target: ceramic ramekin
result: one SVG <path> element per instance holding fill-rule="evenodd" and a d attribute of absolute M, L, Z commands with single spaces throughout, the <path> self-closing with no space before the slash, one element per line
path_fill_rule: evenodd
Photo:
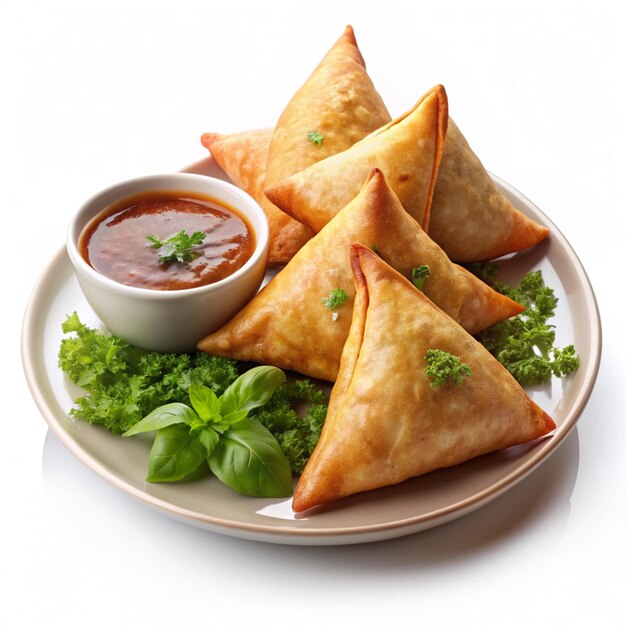
<path fill-rule="evenodd" d="M 252 298 L 262 283 L 267 261 L 269 230 L 267 220 L 261 208 L 250 196 L 230 183 L 206 176 L 187 173 L 174 173 L 130 179 L 105 189 L 85 202 L 70 224 L 67 240 L 67 250 L 82 290 L 89 304 L 111 333 L 138 347 L 161 352 L 180 352 L 193 351 L 201 338 L 222 326 Z M 124 285 L 104 276 L 90 266 L 79 252 L 79 239 L 83 230 L 90 221 L 112 204 L 131 196 L 148 191 L 184 191 L 203 194 L 240 212 L 248 221 L 254 231 L 256 246 L 252 255 L 244 265 L 231 275 L 215 283 L 194 288 L 172 291 L 160 291 Z"/>

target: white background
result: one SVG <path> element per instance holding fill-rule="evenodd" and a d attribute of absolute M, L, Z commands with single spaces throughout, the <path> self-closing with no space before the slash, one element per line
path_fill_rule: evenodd
<path fill-rule="evenodd" d="M 4 624 L 171 624 L 236 622 L 283 624 L 411 623 L 448 624 L 625 624 L 626 500 L 626 439 L 623 293 L 626 73 L 626 12 L 619 2 L 430 2 L 250 2 L 10 1 L 0 0 L 0 161 L 3 280 L 2 420 L 0 454 L 0 620 Z M 173 171 L 206 155 L 198 139 L 203 130 L 226 132 L 272 125 L 288 100 L 349 22 L 353 25 L 370 73 L 393 116 L 405 111 L 430 86 L 443 82 L 450 98 L 450 111 L 486 167 L 519 189 L 553 219 L 576 250 L 596 290 L 603 321 L 604 353 L 596 389 L 573 435 L 537 472 L 499 500 L 460 520 L 424 533 L 379 544 L 329 548 L 276 546 L 223 537 L 170 520 L 136 502 L 88 471 L 50 434 L 29 393 L 19 363 L 20 324 L 30 292 L 43 268 L 63 243 L 70 216 L 87 197 L 109 184 L 138 175 Z"/>

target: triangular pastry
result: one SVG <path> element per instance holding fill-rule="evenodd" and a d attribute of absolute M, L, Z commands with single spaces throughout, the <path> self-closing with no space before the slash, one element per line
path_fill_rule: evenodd
<path fill-rule="evenodd" d="M 267 197 L 280 208 L 298 220 L 309 225 L 313 230 L 318 231 L 351 200 L 356 196 L 369 172 L 375 167 L 382 171 L 407 212 L 415 218 L 427 232 L 431 200 L 443 148 L 447 124 L 447 100 L 445 89 L 440 85 L 430 89 L 410 111 L 390 122 L 341 153 L 329 157 L 289 177 L 274 184 L 267 177 L 265 190 Z"/>
<path fill-rule="evenodd" d="M 366 71 L 365 64 L 357 44 L 352 27 L 347 26 L 344 32 L 323 58 L 313 72 L 288 103 L 277 122 L 267 150 L 256 169 L 258 174 L 257 180 L 269 184 L 285 178 L 329 156 L 342 151 L 389 121 L 389 113 Z M 255 184 L 253 196 L 268 216 L 270 231 L 269 265 L 281 265 L 287 263 L 295 253 L 314 234 L 312 230 L 276 207 L 264 196 L 258 195 L 259 187 Z M 265 143 L 267 137 L 257 135 L 261 130 L 232 136 L 232 142 L 223 144 L 221 158 L 216 154 L 219 149 L 215 141 L 210 145 L 212 134 L 203 135 L 203 141 L 229 175 L 238 169 L 235 160 L 243 160 L 244 169 L 252 170 L 246 165 Z M 253 151 L 245 152 L 253 140 L 258 140 L 258 144 Z M 228 161 L 227 150 L 232 152 L 228 168 L 224 164 Z"/>
<path fill-rule="evenodd" d="M 352 250 L 352 264 L 357 293 L 350 333 L 343 352 L 338 378 L 331 395 L 327 416 L 320 439 L 299 480 L 293 499 L 293 508 L 297 512 L 356 493 L 394 484 L 440 468 L 456 465 L 477 456 L 541 437 L 556 428 L 554 422 L 524 391 L 500 363 L 484 348 L 403 277 L 367 248 L 356 244 Z M 459 386 L 449 383 L 434 389 L 425 371 L 425 353 L 432 349 L 451 352 L 472 369 Z"/>
<path fill-rule="evenodd" d="M 276 125 L 268 154 L 266 184 L 270 185 L 308 167 L 321 160 L 345 150 L 388 122 L 391 118 L 382 99 L 376 90 L 368 74 L 351 26 L 347 26 L 342 35 L 324 57 L 306 81 L 294 95 L 283 111 Z"/>
<path fill-rule="evenodd" d="M 267 157 L 265 185 L 270 185 L 336 153 L 343 151 L 390 120 L 390 116 L 368 74 L 351 26 L 347 26 L 344 32 L 326 54 L 312 73 L 291 99 L 283 111 L 275 127 Z M 307 226 L 285 214 L 286 224 L 281 223 L 281 228 L 289 227 L 290 235 L 295 237 L 292 245 L 283 245 L 272 257 L 277 262 L 286 263 L 301 246 L 303 237 L 310 238 L 313 233 Z"/>
<path fill-rule="evenodd" d="M 349 256 L 350 244 L 356 242 L 373 247 L 382 257 L 403 274 L 410 277 L 415 266 L 428 265 L 430 272 L 423 285 L 424 293 L 470 332 L 475 333 L 523 310 L 519 304 L 497 293 L 464 269 L 450 262 L 443 251 L 427 236 L 417 222 L 407 214 L 379 170 L 374 170 L 356 198 L 296 254 L 292 260 L 256 297 L 225 326 L 202 340 L 198 346 L 201 350 L 231 358 L 254 361 L 298 371 L 306 375 L 331 381 L 335 380 L 344 343 L 348 335 L 355 293 Z M 327 309 L 322 300 L 337 288 L 345 290 L 348 299 L 334 310 Z"/>
<path fill-rule="evenodd" d="M 446 252 L 451 259 L 458 262 L 469 262 L 492 259 L 536 245 L 549 234 L 548 229 L 536 223 L 514 208 L 499 190 L 452 119 L 450 120 L 432 204 L 429 234 Z"/>
<path fill-rule="evenodd" d="M 232 134 L 204 133 L 201 138 L 202 142 L 235 185 L 247 192 L 262 208 L 268 220 L 270 232 L 270 241 L 268 259 L 268 265 L 273 266 L 284 264 L 312 235 L 312 231 L 295 220 L 273 205 L 266 197 L 263 191 L 265 181 L 267 156 L 274 128 L 250 130 Z"/>
<path fill-rule="evenodd" d="M 254 198 L 257 202 L 264 198 L 263 188 L 265 183 L 266 165 L 267 156 L 274 128 L 264 128 L 229 134 L 209 133 L 204 133 L 201 138 L 202 145 L 209 150 L 214 158 L 235 185 L 239 187 Z"/>

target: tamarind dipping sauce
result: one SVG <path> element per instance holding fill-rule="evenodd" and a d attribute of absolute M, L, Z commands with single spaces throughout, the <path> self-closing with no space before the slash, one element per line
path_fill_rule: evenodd
<path fill-rule="evenodd" d="M 234 209 L 205 195 L 173 191 L 144 192 L 109 206 L 86 226 L 79 239 L 79 251 L 86 262 L 98 272 L 117 282 L 134 287 L 157 290 L 177 290 L 193 288 L 217 282 L 231 275 L 246 263 L 255 250 L 255 235 L 247 220 Z M 164 242 L 182 231 L 190 236 L 196 233 L 204 233 L 203 242 L 192 247 L 193 252 L 184 263 L 178 260 L 158 261 L 164 248 L 155 249 L 147 237 L 152 235 Z"/>

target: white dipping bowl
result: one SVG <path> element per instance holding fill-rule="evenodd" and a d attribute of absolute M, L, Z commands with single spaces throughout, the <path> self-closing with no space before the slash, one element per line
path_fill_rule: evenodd
<path fill-rule="evenodd" d="M 201 175 L 186 173 L 176 173 L 137 178 L 111 186 L 91 198 L 81 207 L 68 228 L 67 250 L 81 288 L 89 304 L 111 333 L 134 345 L 149 350 L 163 352 L 182 352 L 195 351 L 198 340 L 222 326 L 230 319 L 255 295 L 263 280 L 267 262 L 269 231 L 267 220 L 261 208 L 250 196 L 230 183 Z M 131 196 L 150 191 L 179 191 L 205 195 L 234 209 L 247 219 L 254 232 L 255 248 L 252 255 L 243 266 L 229 276 L 215 283 L 187 289 L 164 291 L 128 286 L 117 282 L 96 271 L 82 256 L 79 249 L 79 240 L 82 232 L 92 220 L 111 205 Z"/>

